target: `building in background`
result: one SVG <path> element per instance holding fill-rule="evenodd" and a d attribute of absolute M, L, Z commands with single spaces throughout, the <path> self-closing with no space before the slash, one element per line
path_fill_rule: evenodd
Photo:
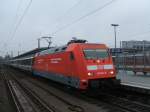
<path fill-rule="evenodd" d="M 135 49 L 139 51 L 144 50 L 149 50 L 150 48 L 150 41 L 145 41 L 147 40 L 140 41 L 133 40 L 129 41 L 122 41 L 121 43 L 121 47 L 124 49 Z"/>

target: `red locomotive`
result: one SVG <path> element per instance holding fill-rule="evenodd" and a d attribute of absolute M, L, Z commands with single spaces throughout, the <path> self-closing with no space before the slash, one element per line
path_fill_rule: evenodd
<path fill-rule="evenodd" d="M 73 41 L 69 42 L 67 46 L 60 47 L 56 48 L 52 48 L 41 52 L 36 54 L 34 58 L 33 69 L 33 74 L 48 78 L 55 81 L 60 82 L 64 84 L 69 85 L 76 88 L 83 89 L 87 89 L 87 87 L 91 86 L 100 85 L 100 83 L 106 81 L 108 84 L 109 80 L 112 82 L 116 80 L 116 72 L 113 63 L 112 58 L 109 53 L 108 51 L 108 47 L 107 46 L 103 44 L 99 44 L 85 43 L 85 41 L 81 40 L 71 40 Z"/>
<path fill-rule="evenodd" d="M 100 44 L 88 43 L 87 44 L 85 40 L 71 40 L 67 45 L 60 47 L 58 47 L 50 48 L 41 52 L 37 53 L 33 57 L 29 58 L 21 58 L 13 60 L 11 60 L 13 66 L 15 66 L 25 70 L 29 70 L 33 72 L 34 75 L 36 75 L 50 79 L 79 89 L 86 89 L 89 87 L 101 86 L 102 84 L 111 85 L 119 81 L 116 78 L 116 72 L 113 64 L 112 57 L 109 52 L 108 47 L 104 44 Z M 22 64 L 25 62 L 27 64 Z"/>

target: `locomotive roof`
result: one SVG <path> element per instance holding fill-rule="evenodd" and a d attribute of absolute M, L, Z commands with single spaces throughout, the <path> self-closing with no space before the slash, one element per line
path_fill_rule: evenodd
<path fill-rule="evenodd" d="M 67 47 L 67 45 L 65 45 L 63 46 L 50 48 L 46 50 L 39 52 L 39 55 L 52 54 L 52 53 L 65 51 Z"/>
<path fill-rule="evenodd" d="M 39 55 L 52 54 L 58 52 L 62 52 L 66 50 L 68 46 L 72 44 L 73 46 L 73 44 L 76 45 L 74 44 L 79 45 L 84 45 L 84 44 L 88 45 L 92 45 L 92 44 L 96 45 L 100 45 L 107 46 L 105 44 L 95 43 L 70 43 L 68 44 L 63 46 L 50 48 L 42 51 L 37 54 Z"/>

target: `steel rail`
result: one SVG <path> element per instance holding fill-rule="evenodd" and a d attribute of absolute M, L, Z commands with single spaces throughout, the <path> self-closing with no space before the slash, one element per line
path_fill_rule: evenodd
<path fill-rule="evenodd" d="M 28 80 L 28 81 L 37 87 L 40 88 L 52 96 L 53 96 L 59 100 L 67 105 L 68 105 L 68 109 L 75 112 L 85 112 L 84 108 L 78 105 L 72 104 L 72 103 L 57 95 L 50 91 L 50 90 L 43 87 L 41 85 L 30 80 Z M 14 72 L 14 74 L 15 74 L 15 73 Z"/>
<path fill-rule="evenodd" d="M 44 112 L 57 112 L 59 111 L 55 111 L 57 110 L 53 107 L 48 106 L 44 101 L 40 99 L 40 96 L 39 98 L 37 94 L 36 96 L 36 93 L 32 91 L 27 87 L 24 85 L 19 81 L 18 80 L 14 75 L 11 75 L 11 77 L 16 83 L 16 85 L 17 83 L 19 87 L 24 91 L 28 98 L 30 98 L 32 102 L 35 102 L 33 103 L 37 106 L 35 107 L 38 107 L 39 111 Z"/>
<path fill-rule="evenodd" d="M 144 104 L 134 101 L 128 100 L 130 99 L 122 98 L 118 97 L 104 92 L 105 93 L 99 92 L 99 96 L 98 97 L 100 98 L 105 102 L 107 102 L 113 105 L 119 106 L 119 107 L 127 110 L 131 112 L 150 112 L 150 106 L 145 104 Z M 102 96 L 104 98 L 101 98 Z"/>
<path fill-rule="evenodd" d="M 14 103 L 17 110 L 17 112 L 22 112 L 23 110 L 19 104 L 19 103 L 15 95 L 9 82 L 6 78 L 4 71 L 2 74 L 1 72 L 1 76 L 4 81 L 4 82 L 8 88 L 9 91 Z"/>

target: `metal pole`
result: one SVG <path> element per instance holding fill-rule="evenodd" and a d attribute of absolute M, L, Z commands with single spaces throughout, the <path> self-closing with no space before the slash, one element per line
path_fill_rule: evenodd
<path fill-rule="evenodd" d="M 114 27 L 114 29 L 115 41 L 115 50 L 117 47 L 117 43 L 116 40 L 117 42 L 116 35 L 116 27 L 120 25 L 116 24 L 112 24 L 110 25 Z"/>
<path fill-rule="evenodd" d="M 116 43 L 117 45 L 116 39 L 117 41 L 116 36 L 116 27 L 120 25 L 117 24 L 112 24 L 110 25 L 114 27 L 115 42 L 115 56 L 117 60 L 118 56 L 118 52 L 116 48 L 117 48 L 117 47 Z M 116 65 L 117 67 L 118 70 L 118 61 Z"/>
<path fill-rule="evenodd" d="M 144 64 L 143 72 L 145 76 L 146 74 L 145 70 L 146 62 L 146 56 L 145 52 L 146 54 L 145 49 L 145 41 L 143 39 L 143 66 Z"/>
<path fill-rule="evenodd" d="M 40 38 L 36 39 L 38 40 L 38 50 L 40 47 Z"/>
<path fill-rule="evenodd" d="M 116 47 L 116 26 L 114 26 L 114 30 L 115 38 L 115 49 Z"/>

